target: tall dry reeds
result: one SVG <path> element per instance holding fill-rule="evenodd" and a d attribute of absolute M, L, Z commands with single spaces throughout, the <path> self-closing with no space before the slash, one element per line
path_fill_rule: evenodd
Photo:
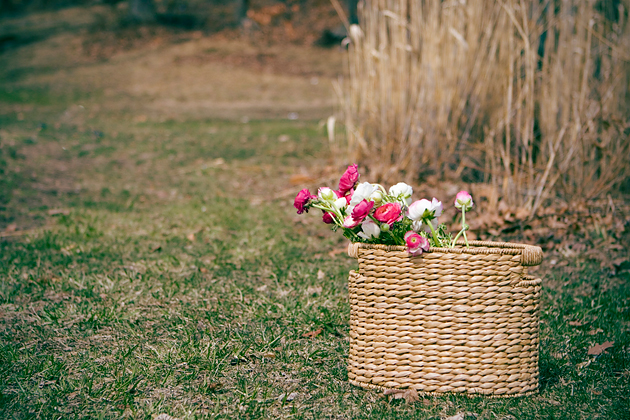
<path fill-rule="evenodd" d="M 470 182 L 488 181 L 508 204 L 526 208 L 533 214 L 547 198 L 559 196 L 567 200 L 592 198 L 609 191 L 630 175 L 630 123 L 628 119 L 630 39 L 627 3 L 572 0 L 543 1 L 539 0 L 481 0 L 471 1 L 369 0 L 359 5 L 360 25 L 349 27 L 349 78 L 337 85 L 340 109 L 347 130 L 346 143 L 348 159 L 360 162 L 370 170 L 370 177 L 388 181 L 404 178 L 412 181 L 430 173 L 440 176 L 459 176 Z"/>

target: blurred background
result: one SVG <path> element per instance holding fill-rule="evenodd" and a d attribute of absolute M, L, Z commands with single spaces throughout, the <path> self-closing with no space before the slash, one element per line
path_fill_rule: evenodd
<path fill-rule="evenodd" d="M 472 225 L 486 237 L 497 237 L 513 231 L 550 238 L 549 225 L 565 229 L 558 236 L 566 237 L 573 222 L 588 220 L 613 232 L 620 229 L 608 215 L 627 208 L 629 191 L 630 121 L 629 66 L 630 36 L 627 1 L 440 1 L 238 0 L 27 1 L 3 0 L 0 9 L 0 100 L 5 121 L 31 121 L 50 126 L 43 114 L 57 107 L 52 126 L 67 124 L 98 132 L 117 132 L 85 122 L 110 115 L 109 126 L 117 120 L 147 125 L 153 122 L 224 120 L 244 124 L 256 120 L 297 121 L 316 125 L 321 153 L 292 166 L 276 189 L 282 193 L 330 179 L 348 163 L 357 162 L 368 180 L 391 184 L 403 180 L 417 186 L 419 192 L 449 200 L 461 187 L 471 190 L 484 214 Z M 6 148 L 13 136 L 3 132 L 5 180 L 9 173 Z M 5 226 L 13 223 L 15 216 L 5 216 Z"/>

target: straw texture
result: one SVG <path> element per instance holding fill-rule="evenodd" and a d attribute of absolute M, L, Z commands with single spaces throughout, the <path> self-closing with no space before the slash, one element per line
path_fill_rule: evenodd
<path fill-rule="evenodd" d="M 421 393 L 440 393 L 449 392 L 503 396 L 522 396 L 536 391 L 538 387 L 538 319 L 541 280 L 528 276 L 526 266 L 541 264 L 542 252 L 539 247 L 516 244 L 470 241 L 471 248 L 434 248 L 418 257 L 409 256 L 404 247 L 361 244 L 351 244 L 348 254 L 359 259 L 359 271 L 349 273 L 349 293 L 351 309 L 350 326 L 350 349 L 348 373 L 351 384 L 373 388 L 414 388 Z"/>

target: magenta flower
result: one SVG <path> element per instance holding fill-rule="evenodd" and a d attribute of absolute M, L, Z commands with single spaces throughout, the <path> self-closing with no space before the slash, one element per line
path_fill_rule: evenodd
<path fill-rule="evenodd" d="M 421 255 L 424 251 L 428 251 L 430 246 L 428 239 L 423 237 L 417 233 L 413 231 L 408 231 L 404 237 L 407 247 L 408 253 L 412 255 Z"/>
<path fill-rule="evenodd" d="M 387 224 L 391 227 L 394 222 L 402 220 L 402 206 L 398 203 L 386 203 L 376 209 L 374 213 L 374 218 L 379 221 Z"/>
<path fill-rule="evenodd" d="M 334 222 L 334 218 L 332 213 L 323 211 L 323 215 L 322 218 L 324 223 L 329 224 L 333 224 Z"/>
<path fill-rule="evenodd" d="M 372 209 L 374 205 L 374 203 L 370 201 L 364 199 L 358 204 L 354 207 L 351 214 L 352 218 L 360 222 L 361 222 L 367 217 L 369 213 Z"/>
<path fill-rule="evenodd" d="M 308 205 L 311 200 L 317 198 L 317 197 L 311 194 L 309 190 L 305 188 L 300 191 L 297 195 L 294 201 L 294 206 L 297 210 L 297 214 L 301 214 L 306 211 L 308 213 Z"/>
<path fill-rule="evenodd" d="M 339 182 L 339 191 L 343 196 L 348 191 L 354 188 L 354 187 L 357 182 L 359 177 L 357 164 L 352 164 L 354 165 L 350 165 L 342 176 Z"/>
<path fill-rule="evenodd" d="M 465 211 L 470 211 L 474 205 L 472 197 L 467 191 L 460 191 L 456 196 L 455 202 L 455 206 L 456 208 L 461 210 L 462 209 Z"/>

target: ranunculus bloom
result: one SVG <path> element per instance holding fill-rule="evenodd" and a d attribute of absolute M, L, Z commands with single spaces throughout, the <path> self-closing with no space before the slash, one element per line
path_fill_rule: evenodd
<path fill-rule="evenodd" d="M 372 209 L 374 205 L 372 201 L 363 200 L 353 208 L 351 215 L 353 219 L 360 221 L 364 220 Z"/>
<path fill-rule="evenodd" d="M 329 224 L 333 224 L 334 222 L 334 218 L 332 213 L 330 212 L 323 212 L 323 214 L 322 218 L 324 223 Z"/>
<path fill-rule="evenodd" d="M 413 231 L 408 231 L 404 237 L 407 247 L 407 251 L 412 255 L 420 255 L 424 251 L 429 251 L 429 241 L 417 233 Z"/>
<path fill-rule="evenodd" d="M 407 213 L 409 218 L 414 221 L 423 221 L 427 223 L 431 220 L 437 218 L 442 214 L 443 208 L 442 203 L 435 198 L 431 201 L 426 199 L 422 199 L 415 202 L 410 205 Z"/>
<path fill-rule="evenodd" d="M 300 191 L 297 195 L 294 201 L 294 206 L 297 210 L 298 215 L 304 212 L 308 212 L 308 208 L 307 206 L 310 200 L 316 198 L 316 196 L 312 195 L 309 190 L 305 188 Z"/>
<path fill-rule="evenodd" d="M 348 206 L 348 202 L 345 197 L 341 197 L 334 201 L 333 206 L 339 210 L 343 210 L 344 209 Z"/>
<path fill-rule="evenodd" d="M 337 197 L 335 193 L 331 188 L 325 187 L 321 187 L 318 191 L 318 198 L 323 201 L 330 201 L 328 202 L 334 201 Z"/>
<path fill-rule="evenodd" d="M 380 222 L 387 223 L 390 227 L 394 222 L 402 220 L 402 206 L 398 203 L 386 203 L 376 209 L 374 213 L 374 218 Z"/>
<path fill-rule="evenodd" d="M 356 164 L 352 164 L 354 165 L 350 165 L 342 176 L 339 182 L 339 191 L 343 194 L 352 189 L 353 189 L 358 180 L 359 176 L 358 172 L 358 168 Z"/>
<path fill-rule="evenodd" d="M 389 195 L 397 198 L 400 202 L 406 205 L 410 205 L 412 201 L 411 197 L 413 192 L 412 187 L 407 184 L 403 182 L 401 182 L 391 187 L 390 186 Z"/>
<path fill-rule="evenodd" d="M 362 230 L 363 231 L 358 233 L 358 236 L 365 239 L 378 238 L 381 231 L 379 225 L 372 220 L 368 219 L 364 221 L 361 226 Z"/>
<path fill-rule="evenodd" d="M 349 204 L 352 206 L 356 206 L 360 202 L 363 200 L 368 200 L 373 193 L 378 190 L 378 186 L 369 183 L 369 182 L 365 182 L 358 185 L 353 194 L 351 200 Z"/>
<path fill-rule="evenodd" d="M 460 191 L 456 196 L 455 203 L 455 207 L 461 210 L 463 207 L 464 211 L 468 211 L 472 209 L 473 205 L 474 205 L 472 197 L 467 191 Z"/>

